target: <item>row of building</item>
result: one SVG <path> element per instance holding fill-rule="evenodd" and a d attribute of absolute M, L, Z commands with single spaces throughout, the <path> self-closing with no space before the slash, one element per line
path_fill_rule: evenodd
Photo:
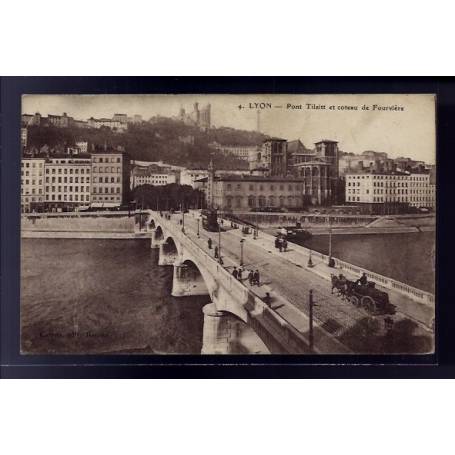
<path fill-rule="evenodd" d="M 105 127 L 117 132 L 123 132 L 127 130 L 129 124 L 138 124 L 142 122 L 142 116 L 138 115 L 130 116 L 120 113 L 114 114 L 112 118 L 96 118 L 92 117 L 86 120 L 78 120 L 64 113 L 61 115 L 56 115 L 50 114 L 46 117 L 42 116 L 39 112 L 34 114 L 22 114 L 21 119 L 22 125 L 23 127 L 34 126 L 53 126 L 59 128 L 67 128 L 71 127 L 86 128 L 93 128 L 98 129 Z"/>
<path fill-rule="evenodd" d="M 129 194 L 129 160 L 126 154 L 113 151 L 106 151 L 74 156 L 62 155 L 49 158 L 41 157 L 23 157 L 21 161 L 21 211 L 25 213 L 35 211 L 66 211 L 91 207 L 108 208 L 117 207 L 128 202 Z"/>
<path fill-rule="evenodd" d="M 408 207 L 434 209 L 436 202 L 436 189 L 435 168 L 428 172 L 406 172 L 394 171 L 390 172 L 354 173 L 345 174 L 345 200 L 346 204 L 361 207 L 364 212 L 379 214 L 395 213 L 401 211 L 405 212 Z"/>

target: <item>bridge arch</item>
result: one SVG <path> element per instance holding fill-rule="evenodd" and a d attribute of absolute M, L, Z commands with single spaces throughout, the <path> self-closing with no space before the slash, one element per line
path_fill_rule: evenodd
<path fill-rule="evenodd" d="M 200 268 L 196 265 L 194 261 L 189 259 L 174 263 L 174 271 L 172 289 L 171 295 L 175 297 L 188 296 L 208 296 L 212 297 L 213 294 L 210 289 L 210 285 L 207 281 L 208 277 L 203 275 Z"/>
<path fill-rule="evenodd" d="M 163 238 L 166 238 L 165 239 L 163 243 L 163 252 L 167 254 L 176 255 L 181 256 L 183 251 L 182 252 L 182 247 L 180 243 L 178 241 L 176 242 L 172 236 L 168 235 L 166 236 L 163 232 Z"/>

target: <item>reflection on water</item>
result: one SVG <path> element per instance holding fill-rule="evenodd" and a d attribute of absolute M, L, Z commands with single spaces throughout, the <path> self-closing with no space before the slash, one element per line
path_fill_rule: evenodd
<path fill-rule="evenodd" d="M 418 233 L 353 235 L 332 235 L 332 252 L 333 256 L 359 266 L 429 292 L 434 292 L 435 278 L 432 255 L 435 243 L 435 232 L 422 232 Z M 303 245 L 321 253 L 328 254 L 328 235 L 317 235 L 302 243 Z"/>
<path fill-rule="evenodd" d="M 21 333 L 22 351 L 26 353 L 92 353 L 125 352 L 152 353 L 190 353 L 199 354 L 201 350 L 203 320 L 202 307 L 209 302 L 209 297 L 194 297 L 174 298 L 170 296 L 172 281 L 172 267 L 157 266 L 158 253 L 156 249 L 151 250 L 148 240 L 23 239 L 21 255 Z"/>

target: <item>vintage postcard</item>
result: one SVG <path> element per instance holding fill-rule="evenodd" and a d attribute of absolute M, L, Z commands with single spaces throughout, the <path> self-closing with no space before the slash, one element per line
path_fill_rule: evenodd
<path fill-rule="evenodd" d="M 307 95 L 303 94 L 264 95 L 26 95 L 22 96 L 21 141 L 21 354 L 350 354 L 430 354 L 434 352 L 435 296 L 436 126 L 434 94 Z"/>

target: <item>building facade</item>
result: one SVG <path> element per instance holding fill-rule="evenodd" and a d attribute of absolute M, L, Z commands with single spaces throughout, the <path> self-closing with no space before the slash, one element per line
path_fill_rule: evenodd
<path fill-rule="evenodd" d="M 28 131 L 26 127 L 22 128 L 21 129 L 21 146 L 23 150 L 26 146 L 27 148 L 28 136 Z"/>
<path fill-rule="evenodd" d="M 117 119 L 113 119 L 103 118 L 98 119 L 91 117 L 88 121 L 88 125 L 92 128 L 99 129 L 103 127 L 109 128 L 114 131 L 122 132 L 126 131 L 128 125 L 124 122 Z"/>
<path fill-rule="evenodd" d="M 91 160 L 89 155 L 82 157 L 55 157 L 47 159 L 45 165 L 45 208 L 47 211 L 64 210 L 73 210 L 79 207 L 87 207 L 90 205 L 91 183 Z"/>
<path fill-rule="evenodd" d="M 214 172 L 210 172 L 207 182 L 207 205 L 220 210 L 233 211 L 248 211 L 270 207 L 297 210 L 303 208 L 303 183 L 301 179 L 276 177 L 264 177 L 248 175 L 225 175 L 215 176 Z"/>
<path fill-rule="evenodd" d="M 129 161 L 126 154 L 105 152 L 93 154 L 79 154 L 75 156 L 64 155 L 42 158 L 30 157 L 21 159 L 21 209 L 24 213 L 34 211 L 71 211 L 83 207 L 116 207 L 127 201 L 129 193 Z"/>
<path fill-rule="evenodd" d="M 146 184 L 156 186 L 162 186 L 177 183 L 177 176 L 175 172 L 162 170 L 163 169 L 153 167 L 145 168 L 136 167 L 131 171 L 130 184 L 130 188 L 132 189 L 138 186 Z"/>
<path fill-rule="evenodd" d="M 87 154 L 88 152 L 88 142 L 86 141 L 79 141 L 75 143 L 76 147 L 79 149 L 79 153 L 83 154 Z"/>
<path fill-rule="evenodd" d="M 30 212 L 37 209 L 45 203 L 45 189 L 44 185 L 45 167 L 45 158 L 23 158 L 21 162 L 21 211 L 24 213 Z"/>
<path fill-rule="evenodd" d="M 251 172 L 260 172 L 265 176 L 278 176 L 285 177 L 288 173 L 288 159 L 287 140 L 279 138 L 271 138 L 265 140 L 262 145 L 251 158 L 249 165 Z"/>
<path fill-rule="evenodd" d="M 210 147 L 222 153 L 227 156 L 232 155 L 249 162 L 254 160 L 256 153 L 260 151 L 261 147 L 256 145 L 222 145 L 216 142 L 209 144 Z"/>
<path fill-rule="evenodd" d="M 126 202 L 129 192 L 129 161 L 127 155 L 119 152 L 110 152 L 105 151 L 91 154 L 91 173 L 92 177 L 91 196 L 91 207 L 117 207 Z"/>
<path fill-rule="evenodd" d="M 424 208 L 435 208 L 435 185 L 430 184 L 429 174 L 425 173 L 413 174 L 395 171 L 390 173 L 354 173 L 346 174 L 346 186 L 345 191 L 346 203 L 363 206 L 366 212 L 381 214 L 405 212 L 409 207 Z"/>
<path fill-rule="evenodd" d="M 208 177 L 209 171 L 206 169 L 182 169 L 180 172 L 180 185 L 188 185 L 195 188 L 195 181 Z"/>

